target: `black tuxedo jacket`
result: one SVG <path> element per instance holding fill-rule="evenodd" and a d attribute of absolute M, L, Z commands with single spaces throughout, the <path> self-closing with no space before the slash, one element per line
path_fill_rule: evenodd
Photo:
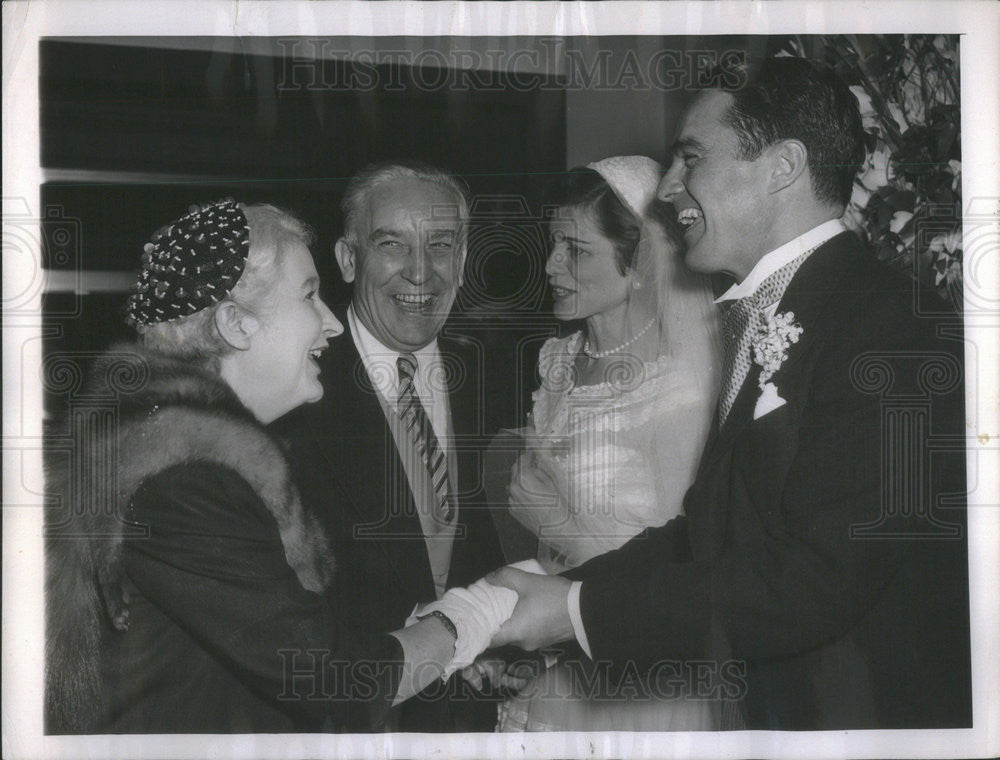
<path fill-rule="evenodd" d="M 345 334 L 335 339 L 320 360 L 325 395 L 319 403 L 301 407 L 275 423 L 275 432 L 290 444 L 290 456 L 306 508 L 314 510 L 328 531 L 338 568 L 328 601 L 337 615 L 364 642 L 401 627 L 416 603 L 435 600 L 434 584 L 424 539 L 412 494 L 389 427 L 351 335 L 343 308 L 337 316 L 345 324 Z M 440 335 L 438 343 L 443 362 L 448 368 L 449 402 L 458 463 L 457 486 L 460 506 L 447 586 L 466 586 L 504 563 L 499 542 L 480 484 L 481 456 L 487 439 L 485 404 L 479 370 L 483 362 L 475 343 Z M 446 687 L 428 689 L 397 710 L 394 731 L 492 730 L 496 706 L 470 700 L 463 682 L 457 676 Z"/>
<path fill-rule="evenodd" d="M 917 317 L 911 283 L 878 263 L 850 232 L 824 243 L 798 270 L 777 310 L 792 313 L 804 330 L 771 380 L 785 404 L 755 419 L 759 368 L 753 367 L 721 431 L 709 437 L 695 482 L 685 497 L 685 516 L 647 531 L 617 551 L 591 561 L 571 574 L 582 579 L 581 613 L 594 658 L 647 668 L 669 660 L 711 660 L 720 671 L 720 695 L 741 697 L 750 729 L 806 729 L 970 726 L 971 720 L 968 579 L 965 516 L 963 367 L 960 323 Z"/>

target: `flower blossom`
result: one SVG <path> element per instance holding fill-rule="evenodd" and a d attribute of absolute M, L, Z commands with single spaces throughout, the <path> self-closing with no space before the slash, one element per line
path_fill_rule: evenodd
<path fill-rule="evenodd" d="M 961 179 L 961 173 L 962 167 L 961 162 L 951 158 L 948 163 L 949 171 L 954 175 L 951 187 L 951 190 L 956 193 L 960 191 Z"/>
<path fill-rule="evenodd" d="M 790 345 L 797 342 L 804 329 L 795 322 L 794 312 L 785 313 L 777 313 L 767 318 L 766 324 L 762 325 L 755 338 L 753 348 L 754 362 L 762 368 L 758 381 L 761 391 L 787 358 Z"/>
<path fill-rule="evenodd" d="M 874 191 L 888 184 L 892 176 L 889 151 L 884 144 L 880 144 L 867 161 L 867 168 L 861 176 L 860 181 L 867 190 Z"/>
<path fill-rule="evenodd" d="M 862 121 L 863 128 L 867 131 L 874 127 L 879 127 L 878 115 L 875 109 L 871 98 L 863 86 L 855 85 L 849 88 L 851 92 L 855 97 L 858 103 L 859 111 Z"/>
<path fill-rule="evenodd" d="M 962 240 L 961 230 L 957 228 L 947 233 L 943 233 L 939 234 L 933 238 L 929 245 L 929 251 L 939 254 L 945 252 L 949 254 L 953 254 L 961 248 Z"/>
<path fill-rule="evenodd" d="M 913 218 L 913 214 L 907 211 L 900 210 L 895 212 L 892 217 L 889 224 L 889 228 L 892 233 L 899 234 L 910 220 Z"/>

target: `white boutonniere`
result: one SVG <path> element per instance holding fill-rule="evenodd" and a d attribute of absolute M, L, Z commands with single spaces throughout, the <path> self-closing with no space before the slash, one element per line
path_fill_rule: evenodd
<path fill-rule="evenodd" d="M 759 388 L 763 391 L 771 378 L 780 368 L 787 358 L 789 346 L 798 341 L 803 331 L 802 327 L 794 321 L 794 312 L 779 313 L 775 312 L 761 327 L 753 343 L 753 361 L 762 368 L 758 380 Z"/>

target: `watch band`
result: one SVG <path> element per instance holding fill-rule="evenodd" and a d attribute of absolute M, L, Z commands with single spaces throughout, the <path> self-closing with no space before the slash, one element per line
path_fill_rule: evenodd
<path fill-rule="evenodd" d="M 457 629 L 452 620 L 443 612 L 439 610 L 433 610 L 433 611 L 419 618 L 421 620 L 427 617 L 436 617 L 457 642 L 458 636 Z"/>

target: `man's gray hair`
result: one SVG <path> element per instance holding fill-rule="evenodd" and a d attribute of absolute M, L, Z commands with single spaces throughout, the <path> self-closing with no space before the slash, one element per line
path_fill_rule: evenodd
<path fill-rule="evenodd" d="M 420 162 L 385 162 L 367 165 L 353 177 L 347 187 L 340 205 L 344 215 L 344 238 L 353 249 L 359 241 L 359 224 L 364 215 L 370 193 L 382 184 L 402 180 L 418 180 L 436 184 L 443 187 L 453 194 L 457 203 L 461 223 L 460 230 L 459 249 L 464 250 L 467 239 L 466 225 L 469 215 L 469 191 L 464 182 L 454 175 L 440 168 Z"/>
<path fill-rule="evenodd" d="M 239 205 L 246 217 L 249 229 L 249 250 L 244 270 L 237 283 L 227 295 L 214 305 L 182 318 L 138 328 L 142 344 L 157 351 L 185 357 L 217 370 L 219 359 L 233 350 L 220 334 L 215 322 L 215 313 L 224 300 L 232 301 L 250 314 L 259 314 L 266 306 L 280 275 L 280 267 L 285 252 L 290 244 L 300 243 L 308 248 L 314 242 L 314 231 L 303 221 L 289 212 L 268 204 Z"/>

